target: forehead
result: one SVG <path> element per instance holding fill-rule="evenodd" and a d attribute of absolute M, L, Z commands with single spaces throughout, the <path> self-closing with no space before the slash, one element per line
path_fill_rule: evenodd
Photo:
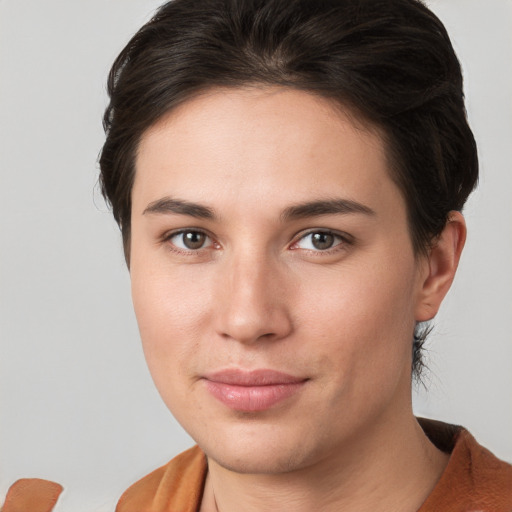
<path fill-rule="evenodd" d="M 194 200 L 207 201 L 217 198 L 236 203 L 243 195 L 247 204 L 265 198 L 266 203 L 306 201 L 312 196 L 327 196 L 333 193 L 357 200 L 376 200 L 389 190 L 394 197 L 397 192 L 390 180 L 384 143 L 378 129 L 366 123 L 350 110 L 330 100 L 307 92 L 277 87 L 235 89 L 213 89 L 187 101 L 166 115 L 143 134 L 137 153 L 133 203 L 134 211 L 142 209 L 150 202 L 166 194 L 182 197 L 192 194 Z"/>
<path fill-rule="evenodd" d="M 210 139 L 214 134 L 209 128 L 213 125 L 224 124 L 225 128 L 231 125 L 247 128 L 260 126 L 266 123 L 273 123 L 273 131 L 271 135 L 277 135 L 278 127 L 295 128 L 289 135 L 298 135 L 302 138 L 313 135 L 319 135 L 322 127 L 327 133 L 335 123 L 341 129 L 348 127 L 366 138 L 368 143 L 372 137 L 380 146 L 384 141 L 380 128 L 366 119 L 355 109 L 336 100 L 321 96 L 312 92 L 280 86 L 253 85 L 236 88 L 230 87 L 216 87 L 204 90 L 190 97 L 160 117 L 158 121 L 148 128 L 142 135 L 137 156 L 141 153 L 140 148 L 148 138 L 154 139 L 164 136 L 173 126 L 178 128 L 183 134 L 190 135 L 194 132 L 199 135 L 207 133 Z"/>

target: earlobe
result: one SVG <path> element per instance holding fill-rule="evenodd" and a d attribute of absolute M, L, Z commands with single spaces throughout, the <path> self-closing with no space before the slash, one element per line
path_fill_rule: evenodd
<path fill-rule="evenodd" d="M 427 264 L 427 271 L 424 277 L 416 310 L 416 322 L 430 321 L 436 314 L 453 281 L 464 245 L 466 237 L 466 226 L 464 218 L 460 212 L 452 211 L 449 215 L 449 219 L 444 229 L 429 252 Z"/>

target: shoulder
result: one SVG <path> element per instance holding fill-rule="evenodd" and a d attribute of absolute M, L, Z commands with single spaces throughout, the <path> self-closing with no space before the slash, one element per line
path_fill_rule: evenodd
<path fill-rule="evenodd" d="M 196 512 L 202 495 L 206 471 L 206 458 L 201 450 L 196 446 L 179 455 L 166 464 L 139 480 L 124 492 L 117 505 L 116 512 L 162 512 L 170 510 L 184 512 Z"/>
<path fill-rule="evenodd" d="M 508 512 L 512 511 L 512 465 L 499 459 L 487 449 L 478 443 L 470 433 L 464 428 L 430 421 L 426 425 L 424 420 L 419 420 L 423 428 L 432 441 L 442 450 L 451 452 L 449 463 L 439 481 L 419 512 L 426 512 L 441 510 L 449 512 L 476 511 Z"/>

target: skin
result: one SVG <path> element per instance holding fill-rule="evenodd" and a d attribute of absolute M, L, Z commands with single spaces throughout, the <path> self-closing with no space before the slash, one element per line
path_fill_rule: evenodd
<path fill-rule="evenodd" d="M 147 362 L 156 385 L 166 405 L 208 456 L 209 471 L 201 511 L 213 511 L 258 510 L 361 510 L 417 510 L 440 477 L 448 458 L 429 442 L 413 416 L 411 402 L 411 344 L 415 323 L 433 318 L 452 281 L 465 238 L 464 219 L 456 211 L 427 258 L 413 254 L 404 200 L 389 174 L 384 146 L 378 131 L 357 121 L 352 113 L 310 93 L 270 87 L 207 91 L 169 113 L 143 135 L 137 157 L 132 209 L 131 270 L 133 300 Z M 227 407 L 209 393 L 204 378 L 209 372 L 230 369 L 274 369 L 306 380 L 298 392 L 266 410 L 244 413 Z M 350 201 L 362 211 L 297 214 L 296 205 L 325 200 Z M 332 247 L 317 249 L 310 233 L 332 232 Z M 176 199 L 208 208 L 211 218 L 197 215 L 205 211 L 177 206 Z M 182 230 L 200 244 L 196 249 L 187 248 Z"/>

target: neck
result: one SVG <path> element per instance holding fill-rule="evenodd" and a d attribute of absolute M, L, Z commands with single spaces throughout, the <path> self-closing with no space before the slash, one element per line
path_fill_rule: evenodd
<path fill-rule="evenodd" d="M 297 512 L 320 510 L 327 512 L 343 510 L 359 511 L 390 510 L 398 512 L 412 512 L 418 510 L 439 479 L 448 461 L 448 456 L 440 451 L 430 442 L 410 411 L 405 420 L 380 421 L 366 431 L 361 431 L 337 450 L 311 465 L 292 472 L 281 474 L 243 474 L 232 472 L 209 460 L 209 471 L 205 487 L 201 512 L 238 512 L 242 503 L 245 512 L 260 512 L 264 510 L 286 510 Z"/>

